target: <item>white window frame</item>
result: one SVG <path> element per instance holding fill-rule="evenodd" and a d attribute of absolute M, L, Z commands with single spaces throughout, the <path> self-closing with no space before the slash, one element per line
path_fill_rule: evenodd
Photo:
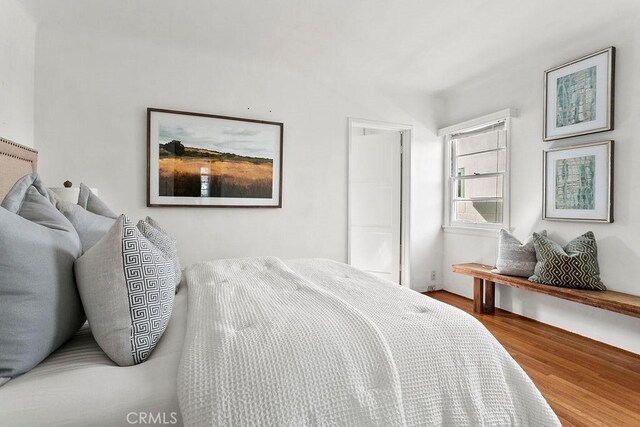
<path fill-rule="evenodd" d="M 517 109 L 506 109 L 500 111 L 450 126 L 438 130 L 438 135 L 444 138 L 444 174 L 444 220 L 443 229 L 455 231 L 485 232 L 494 233 L 503 228 L 510 229 L 510 184 L 511 118 L 517 117 Z M 481 128 L 501 121 L 505 122 L 506 137 L 505 144 L 505 171 L 503 175 L 503 222 L 498 224 L 467 223 L 453 220 L 453 201 L 454 181 L 452 177 L 452 147 L 451 135 L 458 133 L 466 132 Z"/>

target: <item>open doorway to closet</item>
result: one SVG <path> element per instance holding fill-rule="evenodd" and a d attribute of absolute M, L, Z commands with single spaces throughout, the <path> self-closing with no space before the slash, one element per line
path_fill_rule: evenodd
<path fill-rule="evenodd" d="M 379 277 L 409 287 L 409 249 L 410 159 L 412 130 L 412 126 L 359 119 L 349 119 L 349 161 L 348 242 L 348 263 Z"/>

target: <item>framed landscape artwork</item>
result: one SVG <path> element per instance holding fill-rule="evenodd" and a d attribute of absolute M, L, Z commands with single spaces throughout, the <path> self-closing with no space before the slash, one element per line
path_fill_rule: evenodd
<path fill-rule="evenodd" d="M 561 148 L 544 150 L 544 159 L 543 219 L 550 220 L 559 220 L 605 222 L 613 222 L 613 159 L 614 141 L 609 141 L 600 142 Z"/>
<path fill-rule="evenodd" d="M 614 122 L 613 112 L 615 53 L 615 47 L 610 47 L 549 70 L 545 71 L 544 110 L 544 141 L 548 141 L 575 136 L 613 130 Z"/>
<path fill-rule="evenodd" d="M 282 161 L 283 127 L 282 123 L 150 108 L 147 111 L 148 139 L 148 179 L 147 206 L 236 207 L 282 207 Z"/>

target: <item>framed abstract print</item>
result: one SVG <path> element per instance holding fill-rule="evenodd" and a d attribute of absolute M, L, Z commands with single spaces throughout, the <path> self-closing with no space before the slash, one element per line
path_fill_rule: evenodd
<path fill-rule="evenodd" d="M 544 159 L 543 220 L 566 220 L 570 221 L 613 222 L 613 163 L 614 141 L 605 141 L 561 148 L 544 150 Z"/>
<path fill-rule="evenodd" d="M 546 71 L 545 70 L 544 111 L 544 141 L 548 141 L 588 134 L 613 130 L 614 124 L 614 101 L 614 90 L 615 47 L 610 47 Z"/>

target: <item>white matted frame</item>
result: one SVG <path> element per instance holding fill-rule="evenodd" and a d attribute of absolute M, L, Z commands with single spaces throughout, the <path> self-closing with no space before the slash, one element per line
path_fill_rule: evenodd
<path fill-rule="evenodd" d="M 614 124 L 615 47 L 609 47 L 545 71 L 544 76 L 544 121 L 543 140 L 547 141 L 613 130 Z"/>
<path fill-rule="evenodd" d="M 153 108 L 147 108 L 147 207 L 219 207 L 282 208 L 283 123 L 199 113 Z M 164 166 L 165 174 L 159 171 Z"/>
<path fill-rule="evenodd" d="M 361 128 L 392 131 L 397 131 L 401 133 L 402 143 L 402 152 L 401 156 L 402 166 L 401 193 L 401 204 L 402 208 L 401 217 L 401 236 L 400 267 L 401 273 L 400 280 L 400 284 L 405 287 L 411 288 L 410 275 L 410 268 L 411 260 L 410 255 L 411 243 L 410 236 L 411 172 L 411 151 L 413 132 L 413 128 L 411 125 L 399 124 L 355 118 L 348 118 L 348 145 L 349 171 L 352 171 L 352 141 L 354 128 Z M 348 210 L 347 215 L 348 225 L 348 240 L 347 245 L 348 263 L 350 263 L 351 245 L 351 204 L 352 200 L 351 195 L 351 189 L 349 185 L 348 194 Z"/>
<path fill-rule="evenodd" d="M 595 222 L 613 223 L 613 197 L 614 141 L 609 140 L 600 142 L 543 150 L 543 220 L 551 220 Z"/>

